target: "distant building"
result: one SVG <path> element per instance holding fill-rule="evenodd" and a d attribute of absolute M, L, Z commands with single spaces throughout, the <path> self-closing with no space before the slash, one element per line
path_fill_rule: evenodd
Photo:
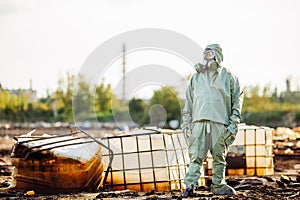
<path fill-rule="evenodd" d="M 32 89 L 32 80 L 30 80 L 30 85 L 29 89 L 2 89 L 2 87 L 0 84 L 0 88 L 5 91 L 7 91 L 12 95 L 20 96 L 18 95 L 22 94 L 26 96 L 29 96 L 29 102 L 34 102 L 38 101 L 37 95 L 37 91 Z"/>
<path fill-rule="evenodd" d="M 13 95 L 19 96 L 21 92 L 24 95 L 28 95 L 29 97 L 29 102 L 36 102 L 38 100 L 37 95 L 37 94 L 36 90 L 30 89 L 14 89 L 10 90 L 6 90 L 10 92 L 10 94 L 15 94 Z"/>

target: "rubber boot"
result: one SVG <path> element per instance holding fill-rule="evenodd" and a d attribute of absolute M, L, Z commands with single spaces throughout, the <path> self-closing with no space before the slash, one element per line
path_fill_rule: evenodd
<path fill-rule="evenodd" d="M 225 184 L 218 186 L 212 185 L 211 188 L 212 193 L 216 195 L 236 195 L 236 191 L 234 190 L 235 189 L 226 184 Z"/>
<path fill-rule="evenodd" d="M 181 197 L 185 198 L 189 197 L 193 197 L 194 195 L 194 188 L 192 184 L 191 186 L 189 186 L 185 189 L 184 190 L 181 196 Z"/>

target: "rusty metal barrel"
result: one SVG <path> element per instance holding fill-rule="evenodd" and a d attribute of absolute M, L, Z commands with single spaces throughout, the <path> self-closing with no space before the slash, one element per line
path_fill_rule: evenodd
<path fill-rule="evenodd" d="M 102 148 L 93 138 L 85 136 L 80 130 L 72 133 L 55 136 L 46 135 L 40 136 L 33 136 L 30 134 L 25 135 L 15 138 L 16 140 L 12 153 L 12 164 L 14 165 L 13 174 L 12 173 L 13 178 L 10 190 L 24 191 L 33 190 L 39 193 L 64 193 L 96 190 L 103 179 Z"/>

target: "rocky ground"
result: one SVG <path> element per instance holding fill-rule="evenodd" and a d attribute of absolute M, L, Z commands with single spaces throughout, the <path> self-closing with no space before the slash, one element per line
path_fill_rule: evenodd
<path fill-rule="evenodd" d="M 300 177 L 298 174 L 300 171 L 300 161 L 299 156 L 286 155 L 288 156 L 275 157 L 275 174 L 271 176 L 259 177 L 234 176 L 227 177 L 226 182 L 237 190 L 237 196 L 221 196 L 213 195 L 210 191 L 210 179 L 207 180 L 207 187 L 198 187 L 194 199 L 300 199 Z M 146 193 L 126 190 L 124 191 L 107 191 L 103 192 L 97 191 L 89 193 L 85 192 L 74 194 L 65 194 L 49 195 L 37 194 L 33 191 L 23 192 L 10 192 L 6 190 L 8 188 L 12 179 L 11 174 L 12 170 L 12 166 L 10 158 L 11 149 L 14 143 L 13 136 L 26 133 L 29 130 L 13 130 L 11 131 L 1 131 L 0 136 L 0 199 L 24 199 L 47 200 L 54 200 L 59 199 L 63 200 L 74 199 L 143 199 L 151 200 L 158 199 L 180 199 L 181 191 L 174 191 L 158 192 L 154 191 Z M 52 133 L 69 130 L 61 130 L 54 129 L 46 131 Z"/>

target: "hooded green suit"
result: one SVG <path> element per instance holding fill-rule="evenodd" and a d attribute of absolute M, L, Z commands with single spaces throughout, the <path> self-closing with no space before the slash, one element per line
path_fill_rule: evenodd
<path fill-rule="evenodd" d="M 186 176 L 185 181 L 185 186 L 197 185 L 200 174 L 199 170 L 202 165 L 202 162 L 207 156 L 208 151 L 210 150 L 213 158 L 212 181 L 212 189 L 214 193 L 219 193 L 218 189 L 226 185 L 225 178 L 226 156 L 228 148 L 233 142 L 238 130 L 237 125 L 240 121 L 243 98 L 243 92 L 237 77 L 228 70 L 220 65 L 223 60 L 222 48 L 217 44 L 207 45 L 206 49 L 210 49 L 214 51 L 217 67 L 197 71 L 192 77 L 186 92 L 186 97 L 185 106 L 183 110 L 182 122 L 182 128 L 191 130 L 191 135 L 189 139 L 189 152 L 190 158 L 189 171 Z"/>

